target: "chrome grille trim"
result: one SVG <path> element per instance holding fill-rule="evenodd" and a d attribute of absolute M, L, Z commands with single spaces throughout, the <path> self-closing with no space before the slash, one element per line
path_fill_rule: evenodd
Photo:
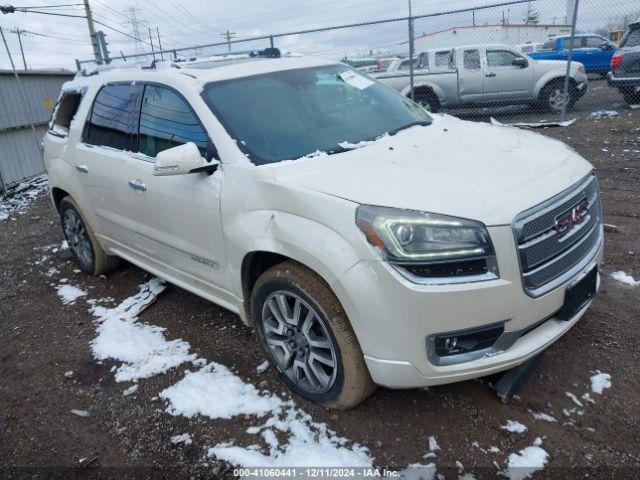
<path fill-rule="evenodd" d="M 602 215 L 597 183 L 595 176 L 591 174 L 570 188 L 537 206 L 518 215 L 513 223 L 513 227 L 524 290 L 530 296 L 536 298 L 552 290 L 578 272 L 580 268 L 589 263 L 597 252 L 603 240 Z M 578 224 L 566 235 L 559 237 L 555 229 L 555 220 L 585 199 L 588 203 L 588 213 L 582 222 Z"/>

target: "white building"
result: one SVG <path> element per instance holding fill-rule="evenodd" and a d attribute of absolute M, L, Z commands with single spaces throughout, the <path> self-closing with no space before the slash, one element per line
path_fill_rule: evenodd
<path fill-rule="evenodd" d="M 550 37 L 562 35 L 570 35 L 571 25 L 533 24 L 497 24 L 495 25 L 484 25 L 453 27 L 438 31 L 420 35 L 415 38 L 415 51 L 419 52 L 435 48 L 480 44 L 497 44 L 520 45 L 531 43 L 543 43 Z"/>

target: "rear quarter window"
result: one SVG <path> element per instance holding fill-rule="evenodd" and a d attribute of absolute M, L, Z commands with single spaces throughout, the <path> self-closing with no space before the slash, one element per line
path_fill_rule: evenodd
<path fill-rule="evenodd" d="M 131 150 L 132 144 L 132 137 L 137 124 L 137 109 L 140 87 L 132 84 L 114 84 L 102 86 L 96 97 L 83 134 L 83 141 L 88 144 L 109 147 L 121 150 Z"/>
<path fill-rule="evenodd" d="M 62 137 L 64 138 L 68 136 L 71 124 L 74 119 L 80 105 L 83 95 L 81 92 L 73 91 L 62 92 L 60 98 L 55 107 L 49 126 L 49 133 L 55 136 Z"/>
<path fill-rule="evenodd" d="M 638 27 L 628 33 L 621 45 L 621 47 L 636 47 L 640 46 L 640 27 Z"/>

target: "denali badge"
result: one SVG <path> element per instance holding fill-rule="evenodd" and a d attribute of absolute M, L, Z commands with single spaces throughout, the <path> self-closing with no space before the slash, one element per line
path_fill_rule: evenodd
<path fill-rule="evenodd" d="M 555 223 L 555 229 L 559 238 L 564 236 L 570 232 L 575 226 L 583 222 L 588 213 L 588 203 L 587 199 L 583 199 L 570 210 L 556 218 Z"/>

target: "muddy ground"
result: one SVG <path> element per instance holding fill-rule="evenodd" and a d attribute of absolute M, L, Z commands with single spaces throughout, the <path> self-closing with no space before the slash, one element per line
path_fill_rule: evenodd
<path fill-rule="evenodd" d="M 436 460 L 439 472 L 457 479 L 456 460 L 478 478 L 494 478 L 509 454 L 531 445 L 536 437 L 541 437 L 550 462 L 535 478 L 636 478 L 640 476 L 640 287 L 628 288 L 610 278 L 610 273 L 620 269 L 640 279 L 640 111 L 620 110 L 620 117 L 596 120 L 584 119 L 569 128 L 540 130 L 544 134 L 566 141 L 597 167 L 606 221 L 618 228 L 606 232 L 606 250 L 600 294 L 580 323 L 547 351 L 533 376 L 510 406 L 501 403 L 485 385 L 473 381 L 421 390 L 394 391 L 380 388 L 358 408 L 344 412 L 329 411 L 297 398 L 297 404 L 344 437 L 368 446 L 377 466 L 399 468 L 425 460 L 427 437 L 435 435 L 441 448 Z M 133 294 L 148 274 L 128 264 L 105 278 L 92 278 L 76 272 L 68 251 L 44 252 L 43 247 L 61 243 L 62 237 L 55 211 L 44 196 L 33 203 L 27 211 L 0 224 L 0 478 L 216 478 L 232 475 L 230 466 L 211 460 L 203 466 L 204 447 L 231 440 L 243 441 L 246 428 L 256 422 L 238 416 L 231 420 L 185 419 L 164 413 L 165 402 L 152 400 L 160 390 L 181 379 L 185 367 L 140 382 L 138 393 L 123 397 L 124 385 L 114 383 L 110 363 L 97 364 L 88 347 L 96 332 L 85 302 L 63 306 L 54 289 L 61 277 L 89 291 L 91 298 L 113 297 L 117 302 Z M 236 316 L 172 285 L 141 315 L 141 321 L 167 328 L 166 337 L 186 339 L 196 354 L 229 366 L 245 380 L 279 394 L 285 390 L 271 368 L 260 375 L 255 369 L 264 359 L 251 331 Z M 584 415 L 564 416 L 563 410 L 575 407 L 565 391 L 581 395 L 590 390 L 589 379 L 595 369 L 611 374 L 613 386 L 601 395 L 592 394 L 596 404 L 585 403 Z M 520 421 L 529 428 L 524 434 L 510 433 L 500 428 L 508 419 Z M 193 445 L 172 445 L 169 437 L 187 431 L 192 432 Z M 559 420 L 554 423 L 535 421 L 530 411 L 545 411 Z M 69 414 L 72 408 L 89 411 L 88 419 Z M 53 266 L 61 272 L 52 278 L 45 274 Z M 491 445 L 501 450 L 497 453 L 486 452 Z"/>

